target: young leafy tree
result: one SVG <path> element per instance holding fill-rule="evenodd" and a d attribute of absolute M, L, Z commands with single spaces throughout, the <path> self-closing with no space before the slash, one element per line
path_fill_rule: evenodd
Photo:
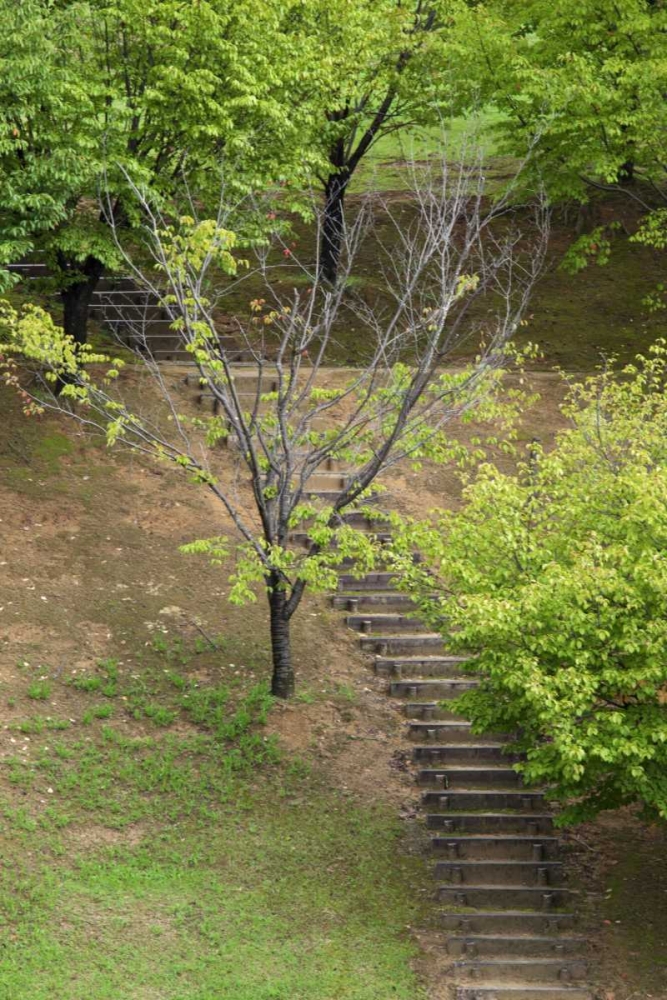
<path fill-rule="evenodd" d="M 535 445 L 514 474 L 504 473 L 485 463 L 465 490 L 462 509 L 407 528 L 401 543 L 406 550 L 417 543 L 426 560 L 420 568 L 405 559 L 406 587 L 414 593 L 425 615 L 455 649 L 471 654 L 471 666 L 481 677 L 480 687 L 465 694 L 457 703 L 478 731 L 510 732 L 527 759 L 519 767 L 528 782 L 550 785 L 552 795 L 564 802 L 563 820 L 581 821 L 603 810 L 639 802 L 652 817 L 667 818 L 667 352 L 665 343 L 658 343 L 650 355 L 618 372 L 609 371 L 570 386 L 563 410 L 572 422 L 548 454 Z"/>
<path fill-rule="evenodd" d="M 64 331 L 80 344 L 86 340 L 89 302 L 104 271 L 122 264 L 116 237 L 123 230 L 129 243 L 142 222 L 141 207 L 133 201 L 132 184 L 149 189 L 153 199 L 172 198 L 186 176 L 199 204 L 217 205 L 222 155 L 226 158 L 227 184 L 245 192 L 299 173 L 306 158 L 299 144 L 300 109 L 291 107 L 287 96 L 300 71 L 299 55 L 281 28 L 281 15 L 276 5 L 265 0 L 247 0 L 241 5 L 224 0 L 184 3 L 179 0 L 79 0 L 59 5 L 44 0 L 0 1 L 0 264 L 11 263 L 32 250 L 51 265 L 62 300 Z M 104 212 L 99 211 L 100 190 L 109 192 Z"/>
<path fill-rule="evenodd" d="M 522 155 L 527 147 L 533 148 L 531 167 L 555 199 L 576 199 L 584 204 L 597 194 L 619 194 L 635 203 L 643 217 L 634 240 L 662 250 L 667 243 L 667 188 L 665 181 L 667 142 L 664 125 L 667 78 L 667 6 L 659 0 L 571 0 L 555 3 L 544 0 L 501 0 L 480 5 L 475 13 L 482 74 L 486 76 L 485 89 L 507 116 L 501 127 L 509 151 Z M 604 263 L 608 256 L 610 229 L 607 224 L 583 235 L 574 245 L 568 261 L 575 270 L 593 259 Z"/>
<path fill-rule="evenodd" d="M 546 221 L 538 205 L 533 230 L 522 234 L 505 215 L 502 202 L 485 212 L 482 175 L 475 163 L 451 174 L 445 164 L 425 176 L 415 195 L 419 216 L 409 228 L 384 205 L 385 224 L 395 227 L 396 243 L 378 258 L 390 299 L 375 306 L 344 292 L 345 281 L 332 289 L 305 263 L 302 271 L 310 282 L 284 297 L 267 260 L 269 248 L 259 246 L 256 266 L 265 279 L 266 297 L 252 303 L 256 322 L 238 334 L 254 361 L 249 388 L 241 388 L 249 369 L 235 369 L 230 345 L 215 329 L 216 290 L 223 275 L 237 271 L 233 239 L 222 207 L 216 220 L 168 222 L 147 199 L 141 207 L 150 227 L 147 238 L 153 257 L 153 268 L 131 265 L 134 276 L 172 311 L 175 339 L 192 360 L 194 382 L 213 413 L 188 418 L 182 399 L 173 393 L 163 366 L 153 360 L 150 339 L 138 328 L 133 335 L 140 363 L 162 403 L 161 416 L 145 416 L 122 375 L 120 361 L 108 360 L 74 344 L 38 309 L 18 315 L 6 307 L 2 327 L 8 379 L 16 381 L 15 354 L 47 375 L 45 384 L 66 383 L 60 399 L 31 390 L 37 406 L 62 410 L 105 433 L 109 444 L 122 443 L 148 456 L 175 464 L 215 497 L 221 508 L 211 536 L 188 547 L 220 561 L 228 550 L 227 530 L 235 532 L 237 563 L 232 579 L 232 600 L 249 601 L 258 587 L 266 593 L 270 613 L 274 695 L 289 697 L 294 691 L 294 668 L 290 648 L 290 623 L 307 589 L 332 590 L 344 559 L 353 556 L 360 570 L 373 564 L 375 549 L 372 539 L 357 527 L 360 513 L 373 518 L 372 498 L 379 478 L 397 461 L 430 458 L 445 461 L 459 453 L 446 434 L 448 422 L 476 407 L 490 408 L 507 342 L 520 321 L 543 256 Z M 338 326 L 353 307 L 366 332 L 367 357 L 364 366 L 332 379 L 325 367 Z M 341 266 L 349 276 L 358 244 L 379 207 L 364 209 L 347 232 Z M 334 462 L 347 468 L 317 500 L 314 478 Z M 477 353 L 472 363 L 447 371 L 450 354 L 468 341 Z M 272 345 L 272 361 L 267 361 L 264 330 Z M 294 531 L 301 531 L 301 545 L 292 545 Z"/>

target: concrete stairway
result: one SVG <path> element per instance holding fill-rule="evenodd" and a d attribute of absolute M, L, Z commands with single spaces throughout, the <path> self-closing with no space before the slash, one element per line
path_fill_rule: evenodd
<path fill-rule="evenodd" d="M 94 291 L 90 306 L 90 319 L 108 332 L 122 344 L 156 362 L 174 362 L 184 366 L 192 364 L 192 356 L 184 348 L 181 340 L 172 328 L 173 318 L 156 297 L 149 291 L 139 286 L 130 276 L 110 275 L 101 278 Z M 251 353 L 241 345 L 229 326 L 221 321 L 218 340 L 221 347 L 225 349 L 231 361 L 239 363 L 253 359 Z M 18 275 L 23 282 L 48 279 L 52 274 L 46 264 L 27 261 L 9 265 L 8 270 Z"/>
<path fill-rule="evenodd" d="M 386 680 L 386 690 L 404 716 L 407 739 L 411 741 L 416 783 L 421 789 L 423 810 L 434 853 L 435 898 L 449 956 L 452 997 L 456 1000 L 592 1000 L 588 982 L 587 941 L 576 932 L 576 893 L 567 888 L 551 813 L 543 790 L 525 787 L 511 764 L 517 759 L 505 750 L 506 737 L 492 734 L 474 735 L 468 722 L 449 709 L 448 702 L 479 682 L 462 668 L 464 657 L 446 655 L 441 636 L 427 632 L 417 618 L 409 615 L 410 600 L 395 590 L 395 578 L 388 572 L 374 572 L 363 579 L 342 575 L 339 592 L 332 597 L 333 607 L 347 612 L 346 625 L 359 633 L 360 648 L 372 655 L 376 674 Z"/>

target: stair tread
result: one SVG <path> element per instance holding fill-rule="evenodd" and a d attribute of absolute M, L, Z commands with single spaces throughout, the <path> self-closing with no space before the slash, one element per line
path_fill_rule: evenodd
<path fill-rule="evenodd" d="M 525 835 L 503 834 L 460 834 L 452 833 L 448 835 L 437 836 L 437 839 L 449 840 L 454 841 L 461 840 L 467 842 L 523 842 L 528 843 L 550 841 L 548 842 L 559 843 L 559 838 L 555 836 L 535 834 L 531 836 Z"/>
<path fill-rule="evenodd" d="M 427 772 L 431 771 L 439 773 L 444 772 L 464 772 L 464 773 L 481 771 L 493 773 L 500 773 L 509 772 L 513 774 L 518 774 L 510 765 L 494 764 L 481 762 L 477 764 L 445 764 L 439 767 L 421 768 L 422 771 Z"/>
<path fill-rule="evenodd" d="M 430 752 L 449 751 L 454 750 L 458 752 L 463 748 L 468 751 L 495 749 L 502 750 L 507 744 L 495 742 L 477 744 L 469 743 L 462 744 L 460 743 L 454 743 L 446 744 L 438 743 L 414 744 L 414 750 L 426 750 Z"/>
<path fill-rule="evenodd" d="M 486 893 L 490 888 L 495 892 L 528 892 L 547 896 L 555 892 L 566 893 L 570 896 L 576 895 L 576 889 L 569 889 L 561 885 L 521 885 L 491 882 L 467 882 L 463 883 L 443 882 L 439 884 L 439 889 L 446 889 L 464 894 L 472 889 L 483 889 Z M 473 912 L 475 916 L 486 913 L 486 911 L 475 908 Z M 548 915 L 561 916 L 550 909 L 546 914 L 540 911 L 542 916 Z"/>
<path fill-rule="evenodd" d="M 556 860 L 541 860 L 537 861 L 529 859 L 525 860 L 509 859 L 505 860 L 501 859 L 447 859 L 443 859 L 437 862 L 439 867 L 450 867 L 459 868 L 484 866 L 485 867 L 494 867 L 499 866 L 508 867 L 530 867 L 534 868 L 557 867 L 562 867 L 563 862 Z"/>
<path fill-rule="evenodd" d="M 429 815 L 441 815 L 453 819 L 491 819 L 502 818 L 540 820 L 553 820 L 552 813 L 545 813 L 529 812 L 525 813 L 503 812 L 461 812 L 454 810 L 447 810 L 443 813 L 429 812 Z"/>
<path fill-rule="evenodd" d="M 546 913 L 541 911 L 533 911 L 505 909 L 501 910 L 481 910 L 477 911 L 473 914 L 462 913 L 458 911 L 439 910 L 440 916 L 454 916 L 458 918 L 470 916 L 494 917 L 495 918 L 524 917 L 544 920 L 550 918 L 555 920 L 560 919 L 574 919 L 575 915 L 573 912 L 559 911 L 551 911 Z"/>
<path fill-rule="evenodd" d="M 550 985 L 530 984 L 515 982 L 496 981 L 483 983 L 476 982 L 468 988 L 477 992 L 481 990 L 486 990 L 502 992 L 517 991 L 524 993 L 529 991 L 534 994 L 547 993 L 551 995 L 559 994 L 565 998 L 569 996 L 584 997 L 591 1000 L 592 996 L 588 991 L 588 986 L 564 986 L 557 983 Z"/>
<path fill-rule="evenodd" d="M 519 934 L 486 934 L 474 933 L 467 933 L 448 934 L 447 940 L 482 942 L 506 941 L 513 942 L 519 939 L 523 941 L 532 941 L 548 943 L 561 942 L 587 943 L 587 938 L 580 935 L 563 934 L 553 935 Z M 524 916 L 526 911 L 515 911 Z M 480 961 L 486 961 L 483 957 Z"/>
<path fill-rule="evenodd" d="M 420 677 L 416 678 L 408 677 L 400 677 L 392 681 L 393 684 L 402 685 L 411 685 L 415 686 L 436 684 L 441 685 L 452 685 L 465 683 L 476 686 L 480 683 L 473 675 L 462 675 L 455 677 Z"/>
<path fill-rule="evenodd" d="M 516 956 L 512 956 L 507 958 L 479 958 L 461 959 L 455 963 L 456 967 L 474 966 L 478 967 L 482 966 L 489 967 L 505 966 L 509 964 L 513 966 L 525 966 L 529 967 L 537 965 L 548 965 L 556 967 L 561 967 L 573 961 L 578 963 L 582 962 L 582 958 L 561 956 L 555 958 L 537 957 L 532 957 L 528 958 Z"/>

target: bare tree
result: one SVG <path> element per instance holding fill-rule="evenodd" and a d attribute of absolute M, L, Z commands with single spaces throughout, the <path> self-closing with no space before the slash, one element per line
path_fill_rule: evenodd
<path fill-rule="evenodd" d="M 165 406 L 157 418 L 139 413 L 124 394 L 125 379 L 94 379 L 91 365 L 76 368 L 70 354 L 43 350 L 40 357 L 60 378 L 69 364 L 63 395 L 44 404 L 63 409 L 139 451 L 172 462 L 197 478 L 214 495 L 238 532 L 234 593 L 243 599 L 258 582 L 269 598 L 274 694 L 286 699 L 295 691 L 290 645 L 290 623 L 307 587 L 335 587 L 338 570 L 351 556 L 371 565 L 373 543 L 357 527 L 362 516 L 375 517 L 371 503 L 379 478 L 397 461 L 443 452 L 446 426 L 485 398 L 503 361 L 505 348 L 521 320 L 544 257 L 548 216 L 541 199 L 519 210 L 509 204 L 510 193 L 489 208 L 480 160 L 467 166 L 440 164 L 414 171 L 409 222 L 386 197 L 361 200 L 344 237 L 340 280 L 334 287 L 318 278 L 316 262 L 299 262 L 286 246 L 280 256 L 293 287 L 276 280 L 275 249 L 263 243 L 255 252 L 254 273 L 263 276 L 266 297 L 253 301 L 254 321 L 238 327 L 235 346 L 219 334 L 215 319 L 221 271 L 231 272 L 232 238 L 225 227 L 228 209 L 223 191 L 217 221 L 182 220 L 177 226 L 142 198 L 151 262 L 127 259 L 128 272 L 170 313 L 174 337 L 193 365 L 191 378 L 211 412 L 187 419 L 170 385 L 172 379 L 140 322 L 134 332 L 134 348 L 143 370 L 150 375 Z M 326 365 L 339 330 L 349 316 L 363 333 L 365 364 L 329 380 Z M 351 278 L 361 242 L 375 238 L 379 294 L 373 299 L 354 294 Z M 328 490 L 314 490 L 315 477 L 337 464 L 347 467 Z M 219 556 L 222 545 L 219 531 L 216 537 L 193 543 L 192 548 Z M 468 344 L 475 361 L 451 369 L 452 353 Z M 248 361 L 244 369 L 235 364 L 240 343 Z M 243 393 L 241 376 L 252 373 L 251 389 Z M 229 446 L 225 463 L 220 462 L 222 442 Z M 301 547 L 290 544 L 300 527 Z M 240 271 L 224 285 L 244 280 Z"/>

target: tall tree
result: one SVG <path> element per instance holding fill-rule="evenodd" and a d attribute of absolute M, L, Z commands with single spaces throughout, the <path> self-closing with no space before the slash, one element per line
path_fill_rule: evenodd
<path fill-rule="evenodd" d="M 479 60 L 487 91 L 507 115 L 501 126 L 508 151 L 523 155 L 527 146 L 533 147 L 532 169 L 555 199 L 573 198 L 586 203 L 596 192 L 618 194 L 633 201 L 640 211 L 640 224 L 632 239 L 663 249 L 667 244 L 667 134 L 665 130 L 667 79 L 667 7 L 662 0 L 565 0 L 556 4 L 543 0 L 494 0 L 479 6 L 474 16 Z M 570 258 L 574 266 L 607 254 L 609 234 L 598 228 L 580 240 Z"/>
<path fill-rule="evenodd" d="M 307 282 L 285 298 L 261 247 L 258 268 L 266 283 L 266 298 L 254 301 L 255 322 L 248 329 L 245 347 L 255 360 L 254 370 L 235 371 L 231 354 L 214 327 L 215 277 L 235 270 L 233 235 L 224 228 L 224 212 L 215 220 L 184 219 L 176 229 L 147 202 L 142 207 L 152 222 L 149 238 L 155 268 L 137 265 L 133 274 L 173 311 L 175 337 L 192 361 L 201 399 L 214 412 L 189 419 L 138 329 L 139 360 L 163 403 L 160 417 L 144 418 L 113 362 L 103 377 L 91 363 L 105 363 L 63 337 L 43 313 L 31 309 L 22 317 L 7 309 L 0 327 L 0 345 L 7 354 L 20 355 L 66 385 L 60 400 L 48 398 L 46 403 L 104 431 L 110 444 L 120 441 L 146 455 L 175 464 L 211 492 L 220 509 L 209 537 L 190 547 L 220 561 L 228 547 L 220 525 L 224 515 L 238 542 L 232 597 L 247 601 L 257 586 L 264 589 L 269 604 L 273 658 L 273 694 L 288 698 L 295 688 L 289 625 L 307 587 L 333 590 L 343 558 L 354 555 L 361 565 L 372 565 L 373 545 L 346 517 L 364 512 L 379 476 L 397 461 L 431 456 L 445 461 L 458 452 L 447 438 L 447 425 L 493 391 L 506 345 L 521 318 L 542 259 L 545 221 L 538 207 L 537 228 L 523 235 L 498 217 L 507 207 L 501 201 L 491 213 L 484 211 L 483 182 L 478 163 L 450 173 L 444 163 L 417 190 L 418 219 L 407 229 L 385 204 L 385 223 L 396 230 L 396 246 L 377 262 L 386 272 L 389 300 L 375 307 L 362 300 L 355 304 L 367 351 L 364 365 L 327 384 L 323 366 L 338 324 L 354 300 L 345 294 L 344 281 L 333 289 L 305 267 Z M 484 296 L 483 345 L 472 364 L 447 372 L 448 357 L 476 331 L 475 312 Z M 357 223 L 346 234 L 343 278 L 350 273 L 368 214 L 362 210 Z M 313 497 L 315 477 L 333 461 L 347 469 L 331 478 L 319 502 Z M 235 447 L 236 461 L 221 463 L 219 445 L 226 440 Z M 271 334 L 274 363 L 264 363 L 263 329 Z M 300 528 L 302 548 L 290 544 L 292 532 Z M 410 367 L 401 362 L 409 345 L 413 359 Z"/>
<path fill-rule="evenodd" d="M 321 165 L 318 174 L 324 197 L 324 224 L 320 235 L 319 268 L 322 279 L 335 282 L 344 228 L 344 200 L 352 177 L 376 142 L 387 135 L 419 126 L 438 124 L 453 102 L 451 60 L 456 57 L 456 73 L 463 74 L 454 36 L 456 16 L 467 8 L 464 0 L 342 0 L 334 5 L 323 0 L 307 0 L 294 5 L 286 16 L 300 48 L 312 52 L 312 66 L 300 92 L 311 109 L 311 127 L 315 148 L 320 151 Z"/>
<path fill-rule="evenodd" d="M 299 59 L 281 28 L 279 8 L 262 0 L 247 0 L 242 6 L 229 0 L 202 0 L 196 4 L 175 0 L 83 0 L 57 5 L 46 0 L 0 1 L 0 265 L 32 250 L 45 253 L 55 271 L 63 303 L 65 331 L 78 342 L 85 342 L 90 298 L 105 268 L 117 266 L 120 257 L 109 227 L 130 231 L 141 222 L 141 212 L 132 200 L 132 183 L 149 187 L 154 198 L 170 197 L 186 175 L 199 204 L 217 200 L 223 153 L 229 182 L 246 191 L 299 171 L 305 158 L 297 138 L 300 109 L 287 110 L 287 94 L 299 73 Z M 105 212 L 99 213 L 99 191 L 106 190 Z"/>

